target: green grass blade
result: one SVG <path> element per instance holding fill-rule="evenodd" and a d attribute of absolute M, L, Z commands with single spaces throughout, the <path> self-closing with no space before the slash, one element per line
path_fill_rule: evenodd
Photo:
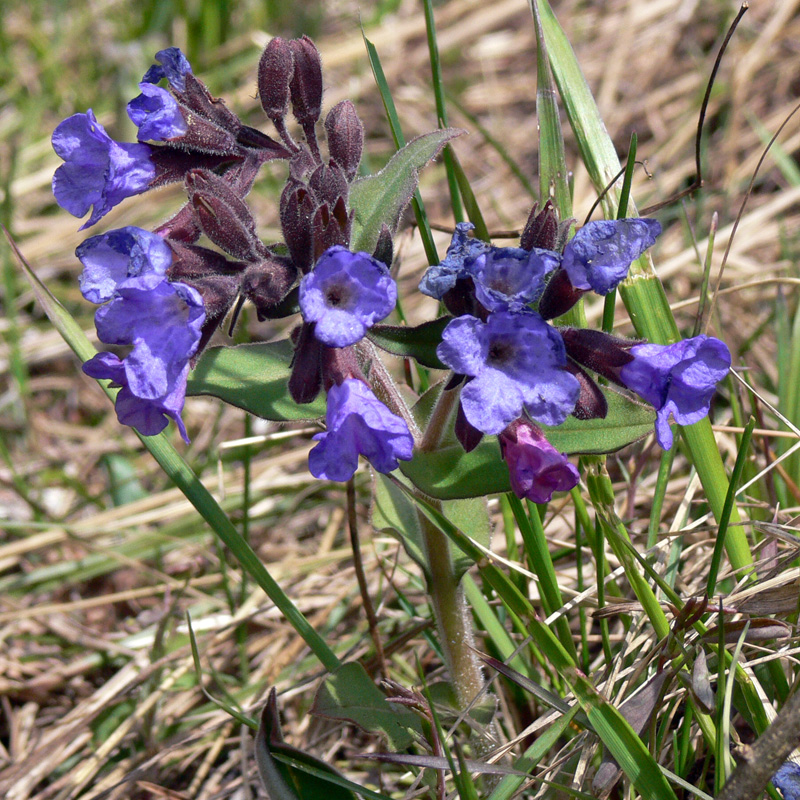
<path fill-rule="evenodd" d="M 393 138 L 397 149 L 401 149 L 406 144 L 394 102 L 376 49 L 373 43 L 367 39 L 362 30 L 363 37 L 371 67 L 387 116 Z M 411 200 L 420 234 L 429 264 L 434 265 L 440 263 L 425 209 L 418 189 Z"/>
<path fill-rule="evenodd" d="M 543 28 L 554 76 L 585 165 L 596 188 L 599 192 L 619 173 L 620 164 L 612 142 L 601 120 L 598 109 L 568 41 L 546 0 L 538 0 Z M 655 275 L 650 256 L 646 253 L 631 266 L 630 276 L 618 289 L 638 334 L 660 345 L 678 340 L 678 330 L 661 283 Z M 683 428 L 682 432 L 715 517 L 720 518 L 728 491 L 728 481 L 709 421 L 705 419 L 694 425 Z M 736 526 L 742 520 L 735 505 L 731 512 L 731 530 L 725 547 L 734 569 L 748 569 L 754 561 L 743 528 Z M 612 218 L 619 204 L 620 189 L 613 185 L 602 201 L 607 218 Z M 635 214 L 635 203 L 630 200 L 631 214 Z"/>

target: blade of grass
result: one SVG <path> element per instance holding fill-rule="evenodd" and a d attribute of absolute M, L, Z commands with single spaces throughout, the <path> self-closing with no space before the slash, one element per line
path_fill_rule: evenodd
<path fill-rule="evenodd" d="M 367 38 L 362 29 L 362 33 L 371 67 L 387 116 L 395 146 L 399 150 L 406 144 L 394 102 L 376 49 L 373 43 Z M 422 241 L 429 264 L 434 265 L 440 263 L 425 209 L 418 189 L 412 200 L 412 205 Z"/>
<path fill-rule="evenodd" d="M 612 142 L 601 120 L 598 109 L 568 41 L 546 0 L 538 0 L 542 25 L 555 80 L 557 84 L 584 163 L 597 190 L 601 191 L 620 170 L 619 161 Z M 649 254 L 644 255 L 632 265 L 629 278 L 618 289 L 638 334 L 659 345 L 677 341 L 678 330 L 661 283 L 656 277 Z M 728 480 L 709 420 L 705 419 L 695 425 L 682 428 L 682 432 L 715 517 L 720 518 L 727 494 Z M 746 570 L 752 566 L 753 560 L 748 541 L 743 529 L 736 525 L 742 520 L 734 504 L 730 521 L 732 527 L 726 543 L 728 555 L 735 570 Z M 619 190 L 612 186 L 603 201 L 607 216 L 613 214 L 619 203 Z M 631 199 L 631 214 L 637 213 Z"/>

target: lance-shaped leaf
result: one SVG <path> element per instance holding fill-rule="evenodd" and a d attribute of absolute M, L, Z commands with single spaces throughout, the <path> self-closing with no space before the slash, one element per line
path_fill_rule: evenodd
<path fill-rule="evenodd" d="M 394 749 L 402 750 L 410 746 L 414 740 L 413 730 L 422 735 L 421 721 L 417 715 L 395 704 L 391 704 L 372 681 L 361 664 L 352 662 L 344 665 L 328 676 L 318 689 L 311 711 L 314 714 L 335 720 L 351 722 L 368 731 L 384 734 Z"/>
<path fill-rule="evenodd" d="M 401 464 L 401 470 L 418 488 L 433 497 L 447 499 L 484 496 L 488 494 L 511 491 L 508 469 L 502 458 L 496 437 L 484 437 L 480 444 L 469 453 L 465 452 L 454 436 L 448 433 L 439 449 L 430 453 L 417 453 L 412 460 Z M 561 426 L 550 428 L 542 426 L 547 438 L 556 449 L 569 454 L 613 452 L 643 437 L 652 431 L 654 416 L 652 409 L 609 389 L 603 389 L 608 403 L 608 414 L 605 419 L 579 420 L 570 416 Z M 442 388 L 440 383 L 422 396 L 415 407 L 415 412 L 432 406 L 432 396 Z"/>
<path fill-rule="evenodd" d="M 349 204 L 355 215 L 350 250 L 371 252 L 375 249 L 384 223 L 393 233 L 397 228 L 401 214 L 412 198 L 418 183 L 419 171 L 434 158 L 448 141 L 462 134 L 463 130 L 448 128 L 421 135 L 414 139 L 396 153 L 382 170 L 374 175 L 357 180 L 351 187 Z"/>
<path fill-rule="evenodd" d="M 325 415 L 325 398 L 321 395 L 312 403 L 299 405 L 292 400 L 288 390 L 288 385 L 293 348 L 287 339 L 274 342 L 232 347 L 212 347 L 202 355 L 188 381 L 187 395 L 210 395 L 265 419 L 276 421 L 309 420 Z"/>
<path fill-rule="evenodd" d="M 443 330 L 453 318 L 449 316 L 445 316 L 413 327 L 403 326 L 375 325 L 368 331 L 367 336 L 376 346 L 394 355 L 413 358 L 420 364 L 426 367 L 437 369 L 447 369 L 446 365 L 441 362 L 436 354 L 436 348 L 441 343 Z"/>
<path fill-rule="evenodd" d="M 340 780 L 344 777 L 323 761 L 285 743 L 281 732 L 275 688 L 270 693 L 262 714 L 260 726 L 255 741 L 255 756 L 260 777 L 271 800 L 356 800 L 356 796 L 349 790 L 276 759 L 274 755 L 287 756 L 295 761 Z"/>

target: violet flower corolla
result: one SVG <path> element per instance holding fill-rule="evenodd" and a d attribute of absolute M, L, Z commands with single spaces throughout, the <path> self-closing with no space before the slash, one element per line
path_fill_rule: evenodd
<path fill-rule="evenodd" d="M 370 327 L 387 316 L 396 307 L 397 289 L 386 265 L 364 252 L 354 253 L 339 245 L 327 249 L 317 261 L 314 270 L 301 279 L 299 301 L 304 320 L 309 323 L 315 323 L 314 336 L 329 347 L 346 347 L 359 341 Z"/>
<path fill-rule="evenodd" d="M 780 791 L 783 796 L 784 800 L 800 800 L 800 764 L 791 760 L 787 760 L 778 770 L 773 776 L 771 780 L 774 786 Z"/>
<path fill-rule="evenodd" d="M 719 339 L 702 335 L 669 345 L 641 344 L 634 346 L 629 350 L 634 359 L 619 370 L 620 381 L 656 408 L 656 437 L 662 448 L 669 450 L 673 443 L 673 435 L 669 423 L 670 414 L 679 425 L 692 425 L 708 415 L 711 401 L 717 385 L 728 373 L 731 363 L 729 348 Z"/>
<path fill-rule="evenodd" d="M 127 278 L 145 274 L 165 275 L 173 260 L 173 251 L 162 237 L 138 227 L 128 226 L 91 237 L 80 244 L 75 251 L 84 268 L 79 280 L 81 292 L 86 299 L 95 304 L 105 303 L 112 298 L 118 285 Z"/>
<path fill-rule="evenodd" d="M 188 439 L 180 414 L 183 407 L 190 358 L 196 351 L 205 317 L 203 299 L 193 287 L 177 282 L 168 282 L 166 275 L 173 259 L 172 249 L 160 236 L 136 227 L 126 227 L 92 237 L 80 245 L 75 252 L 85 267 L 80 278 L 81 291 L 88 300 L 97 303 L 109 302 L 98 310 L 95 320 L 99 339 L 108 344 L 131 345 L 133 350 L 123 359 L 110 352 L 99 353 L 83 365 L 84 372 L 92 377 L 110 380 L 121 388 L 116 401 L 117 419 L 146 435 L 158 434 L 167 424 L 167 417 L 174 418 L 184 440 Z"/>
<path fill-rule="evenodd" d="M 52 145 L 57 155 L 66 162 L 56 170 L 51 187 L 58 204 L 76 217 L 82 217 L 92 208 L 89 220 L 81 226 L 81 230 L 93 225 L 124 199 L 146 191 L 157 174 L 150 157 L 152 152 L 148 145 L 120 143 L 111 139 L 90 110 L 83 114 L 76 114 L 66 119 L 57 126 L 52 137 Z"/>
<path fill-rule="evenodd" d="M 539 428 L 524 418 L 520 418 L 507 427 L 498 437 L 503 458 L 508 465 L 512 490 L 518 497 L 527 499 L 537 503 L 548 503 L 555 491 L 568 491 L 578 484 L 580 476 L 576 467 L 567 460 L 566 454 L 561 453 L 552 446 Z"/>
<path fill-rule="evenodd" d="M 618 220 L 597 220 L 584 225 L 567 244 L 562 255 L 561 265 L 566 272 L 573 287 L 584 290 L 592 290 L 599 294 L 608 294 L 627 276 L 631 263 L 653 245 L 661 231 L 661 225 L 657 220 L 642 218 L 631 218 Z"/>
<path fill-rule="evenodd" d="M 349 378 L 338 384 L 332 385 L 328 391 L 326 417 L 327 430 L 312 437 L 319 443 L 309 452 L 309 469 L 316 478 L 345 482 L 351 478 L 357 467 L 359 455 L 363 455 L 378 472 L 389 473 L 398 467 L 398 459 L 411 460 L 414 443 L 406 422 L 400 417 L 392 413 L 374 394 L 367 384 L 357 378 Z"/>
<path fill-rule="evenodd" d="M 491 314 L 485 323 L 475 317 L 464 315 L 450 322 L 444 330 L 442 343 L 437 347 L 438 358 L 456 373 L 473 377 L 461 391 L 461 402 L 467 421 L 485 434 L 498 434 L 521 415 L 524 409 L 533 420 L 549 426 L 561 424 L 575 407 L 580 388 L 577 379 L 565 370 L 566 362 L 565 348 L 559 333 L 531 310 L 524 313 L 500 312 Z"/>

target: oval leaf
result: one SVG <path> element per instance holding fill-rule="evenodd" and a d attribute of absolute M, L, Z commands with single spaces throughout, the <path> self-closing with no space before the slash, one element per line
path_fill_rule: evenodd
<path fill-rule="evenodd" d="M 396 153 L 381 171 L 373 175 L 355 181 L 350 189 L 349 204 L 354 216 L 350 250 L 373 252 L 378 242 L 382 226 L 386 225 L 392 233 L 396 230 L 401 214 L 410 201 L 417 187 L 419 170 L 435 158 L 446 143 L 465 132 L 459 129 L 447 128 L 424 134 L 414 139 Z"/>
<path fill-rule="evenodd" d="M 385 351 L 397 356 L 414 358 L 419 364 L 426 367 L 444 370 L 448 368 L 441 362 L 436 354 L 436 348 L 441 343 L 443 330 L 452 319 L 449 315 L 413 327 L 403 326 L 375 325 L 369 330 L 367 337 L 378 347 Z"/>
<path fill-rule="evenodd" d="M 299 405 L 292 400 L 288 388 L 293 350 L 291 343 L 287 339 L 274 342 L 230 347 L 217 347 L 206 350 L 201 356 L 195 369 L 190 376 L 187 387 L 187 395 L 211 395 L 262 418 L 274 421 L 294 421 L 315 419 L 325 415 L 325 396 L 321 393 L 311 404 Z"/>
<path fill-rule="evenodd" d="M 390 703 L 372 681 L 362 665 L 355 661 L 343 665 L 326 678 L 317 691 L 311 711 L 314 714 L 335 720 L 351 722 L 365 730 L 384 734 L 394 749 L 402 750 L 410 746 L 414 740 L 413 731 L 422 734 L 421 720 L 415 714 L 395 704 Z"/>

